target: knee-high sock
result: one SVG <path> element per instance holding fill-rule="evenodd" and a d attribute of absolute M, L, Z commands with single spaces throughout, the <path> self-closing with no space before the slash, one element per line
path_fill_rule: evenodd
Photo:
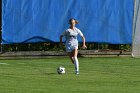
<path fill-rule="evenodd" d="M 73 57 L 75 66 L 75 70 L 78 71 L 79 71 L 79 62 L 77 57 Z"/>

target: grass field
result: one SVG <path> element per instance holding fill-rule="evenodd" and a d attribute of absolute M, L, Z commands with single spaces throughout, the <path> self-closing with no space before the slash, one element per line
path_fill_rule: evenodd
<path fill-rule="evenodd" d="M 74 70 L 74 65 L 70 63 L 68 58 L 59 58 L 37 59 L 15 60 L 0 60 L 0 93 L 140 93 L 140 59 L 136 59 L 127 57 L 123 58 L 116 57 L 112 58 L 79 58 L 80 64 L 80 73 L 79 75 L 75 75 Z M 57 74 L 56 69 L 60 66 L 64 66 L 66 69 L 66 74 L 61 75 Z"/>

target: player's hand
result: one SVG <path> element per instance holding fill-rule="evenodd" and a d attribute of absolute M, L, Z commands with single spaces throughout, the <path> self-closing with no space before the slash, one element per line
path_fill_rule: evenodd
<path fill-rule="evenodd" d="M 87 47 L 88 46 L 84 45 L 83 44 L 82 49 L 87 49 Z"/>

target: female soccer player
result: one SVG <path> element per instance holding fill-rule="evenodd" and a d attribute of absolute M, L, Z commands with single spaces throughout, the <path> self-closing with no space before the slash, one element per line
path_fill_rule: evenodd
<path fill-rule="evenodd" d="M 72 17 L 69 21 L 70 27 L 65 31 L 64 31 L 60 37 L 60 45 L 62 45 L 62 37 L 65 36 L 66 37 L 65 48 L 66 46 L 66 51 L 68 54 L 72 62 L 75 66 L 76 74 L 79 74 L 79 63 L 77 58 L 78 50 L 78 44 L 77 35 L 80 35 L 82 37 L 83 43 L 82 48 L 87 48 L 87 46 L 85 44 L 85 38 L 83 34 L 79 29 L 74 26 L 79 23 L 78 22 L 78 21 L 73 18 Z"/>

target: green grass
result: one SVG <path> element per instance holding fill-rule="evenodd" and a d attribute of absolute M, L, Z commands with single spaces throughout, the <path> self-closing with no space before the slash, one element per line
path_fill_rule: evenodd
<path fill-rule="evenodd" d="M 41 59 L 37 59 L 15 60 L 0 60 L 0 93 L 139 93 L 140 91 L 140 59 L 128 58 L 129 57 L 121 58 L 117 58 L 113 57 L 115 58 L 79 58 L 80 64 L 80 73 L 79 75 L 75 75 L 74 68 L 73 64 L 70 63 L 68 58 L 59 58 Z M 66 74 L 61 75 L 57 74 L 56 69 L 60 66 L 64 66 L 66 69 Z"/>

